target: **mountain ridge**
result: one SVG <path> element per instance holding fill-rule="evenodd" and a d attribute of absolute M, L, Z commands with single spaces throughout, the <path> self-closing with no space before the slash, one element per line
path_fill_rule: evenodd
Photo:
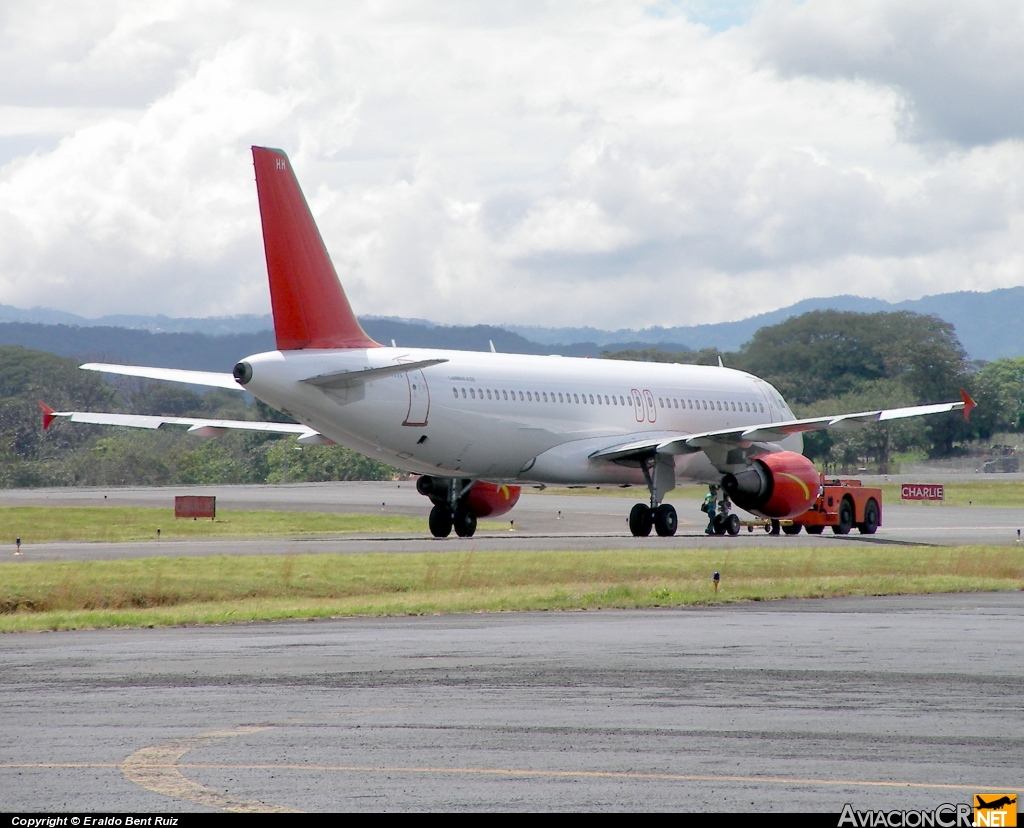
<path fill-rule="evenodd" d="M 733 321 L 686 326 L 607 330 L 588 327 L 551 327 L 515 325 L 442 325 L 426 320 L 376 316 L 359 317 L 368 333 L 379 341 L 407 346 L 488 350 L 491 340 L 499 351 L 522 353 L 560 353 L 567 356 L 597 356 L 601 350 L 660 347 L 664 350 L 697 350 L 708 347 L 732 352 L 749 340 L 757 329 L 816 309 L 861 312 L 904 311 L 933 314 L 953 324 L 966 351 L 973 359 L 987 360 L 1024 354 L 1024 285 L 985 292 L 967 291 L 931 295 L 895 303 L 884 300 L 847 295 L 806 299 L 789 306 Z M 105 353 L 116 357 L 114 330 L 143 332 L 166 336 L 194 334 L 213 338 L 242 337 L 215 347 L 207 343 L 220 357 L 245 343 L 267 343 L 264 349 L 273 347 L 271 315 L 247 314 L 223 317 L 177 318 L 160 315 L 110 315 L 95 319 L 39 307 L 26 310 L 0 304 L 0 344 L 24 344 L 31 348 L 48 339 L 46 334 L 30 327 L 36 325 L 62 328 L 60 350 L 41 348 L 65 355 Z M 169 348 L 172 353 L 192 350 L 182 341 Z M 153 351 L 141 338 L 135 343 L 144 354 Z M 86 329 L 105 329 L 108 333 L 84 334 Z"/>

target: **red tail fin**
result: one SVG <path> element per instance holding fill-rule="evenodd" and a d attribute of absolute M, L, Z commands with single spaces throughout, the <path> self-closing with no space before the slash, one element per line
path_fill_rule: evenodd
<path fill-rule="evenodd" d="M 276 149 L 253 147 L 253 152 L 277 346 L 279 350 L 382 347 L 364 332 L 351 309 L 286 154 Z"/>

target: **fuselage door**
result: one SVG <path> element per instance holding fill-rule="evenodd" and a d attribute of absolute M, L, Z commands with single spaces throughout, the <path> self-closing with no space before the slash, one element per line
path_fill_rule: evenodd
<path fill-rule="evenodd" d="M 429 392 L 428 385 L 422 370 L 408 372 L 405 376 L 407 380 L 409 393 L 409 406 L 406 418 L 402 425 L 406 426 L 426 426 L 429 410 Z"/>
<path fill-rule="evenodd" d="M 644 422 L 646 414 L 644 407 L 644 403 L 640 391 L 636 389 L 632 389 L 632 400 L 634 405 L 636 422 L 640 423 Z"/>
<path fill-rule="evenodd" d="M 655 406 L 655 401 L 652 392 L 645 389 L 643 393 L 644 402 L 646 407 L 647 420 L 652 423 L 656 422 L 657 418 L 657 410 Z"/>
<path fill-rule="evenodd" d="M 754 379 L 754 382 L 757 389 L 765 401 L 766 411 L 768 413 L 770 422 L 776 422 L 785 419 L 775 403 L 774 397 L 764 381 Z"/>

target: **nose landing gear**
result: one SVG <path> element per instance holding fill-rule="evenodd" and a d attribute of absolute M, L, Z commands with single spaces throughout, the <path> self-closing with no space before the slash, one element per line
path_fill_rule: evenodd
<path fill-rule="evenodd" d="M 709 535 L 726 535 L 735 536 L 739 534 L 742 525 L 739 517 L 731 512 L 732 504 L 727 494 L 723 492 L 720 486 L 711 485 L 701 510 L 707 513 L 709 518 L 708 528 L 704 531 Z"/>

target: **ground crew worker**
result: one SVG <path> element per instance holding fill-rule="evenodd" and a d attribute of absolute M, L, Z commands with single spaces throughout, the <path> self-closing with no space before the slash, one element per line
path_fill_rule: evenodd
<path fill-rule="evenodd" d="M 709 523 L 705 531 L 709 535 L 714 534 L 714 523 L 716 512 L 716 499 L 714 491 L 709 491 L 705 498 L 701 508 L 709 517 Z"/>

